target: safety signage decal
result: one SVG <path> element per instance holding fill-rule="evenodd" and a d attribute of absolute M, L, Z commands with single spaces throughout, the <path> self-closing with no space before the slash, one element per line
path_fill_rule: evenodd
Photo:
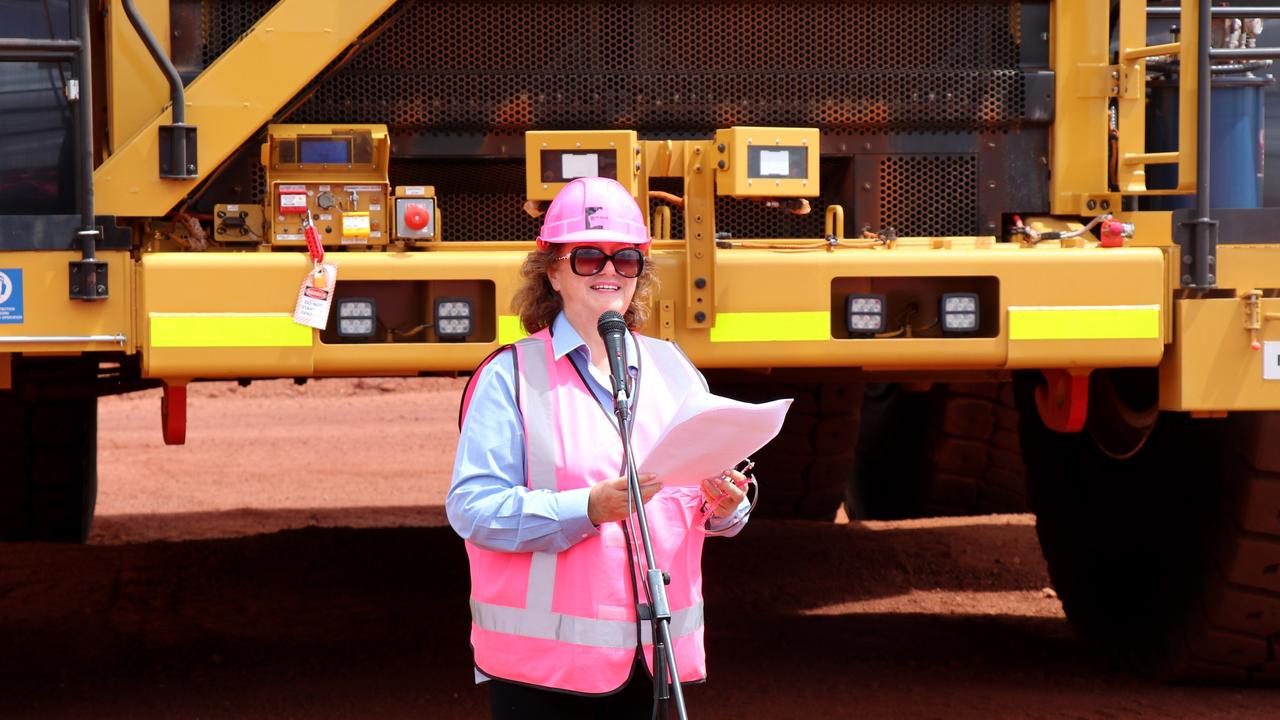
<path fill-rule="evenodd" d="M 0 324 L 20 324 L 24 322 L 24 313 L 22 269 L 12 269 L 0 268 Z"/>

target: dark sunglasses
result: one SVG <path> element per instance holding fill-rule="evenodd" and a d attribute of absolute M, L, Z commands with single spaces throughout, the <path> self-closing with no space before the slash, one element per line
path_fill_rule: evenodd
<path fill-rule="evenodd" d="M 554 258 L 558 261 L 568 259 L 573 273 L 580 276 L 592 276 L 600 273 L 608 262 L 612 261 L 615 271 L 622 277 L 637 278 L 644 269 L 645 258 L 642 252 L 633 248 L 624 248 L 611 255 L 596 247 L 584 246 L 575 248 L 569 254 Z"/>

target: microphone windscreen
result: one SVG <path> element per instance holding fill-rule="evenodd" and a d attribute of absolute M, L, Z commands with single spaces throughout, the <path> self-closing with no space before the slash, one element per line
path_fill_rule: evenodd
<path fill-rule="evenodd" d="M 599 334 L 603 337 L 609 333 L 619 333 L 626 334 L 627 328 L 624 317 L 616 311 L 609 310 L 601 314 L 597 323 L 597 329 Z"/>

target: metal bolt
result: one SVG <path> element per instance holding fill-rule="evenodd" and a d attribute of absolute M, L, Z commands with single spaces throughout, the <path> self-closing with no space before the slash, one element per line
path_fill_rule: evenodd
<path fill-rule="evenodd" d="M 701 311 L 695 312 L 694 318 L 697 323 L 701 323 L 705 322 L 706 318 L 706 314 Z"/>
<path fill-rule="evenodd" d="M 864 142 L 863 147 L 864 151 L 870 151 L 872 148 L 872 144 L 869 142 Z"/>
<path fill-rule="evenodd" d="M 694 285 L 696 289 L 702 289 L 706 287 L 707 283 L 706 279 L 702 277 L 695 278 Z"/>
<path fill-rule="evenodd" d="M 1182 255 L 1182 261 L 1184 265 L 1188 265 L 1192 264 L 1192 257 L 1189 255 Z"/>
<path fill-rule="evenodd" d="M 1100 206 L 1103 211 L 1106 211 L 1110 209 L 1110 201 L 1104 198 L 1101 202 Z"/>
<path fill-rule="evenodd" d="M 868 192 L 872 190 L 872 186 L 870 182 L 864 182 L 863 186 L 863 190 Z"/>
<path fill-rule="evenodd" d="M 1097 207 L 1097 201 L 1093 199 L 1089 199 L 1086 204 L 1087 209 L 1091 211 L 1095 210 Z"/>
<path fill-rule="evenodd" d="M 1189 275 L 1183 275 L 1181 281 L 1184 286 L 1188 286 L 1192 284 L 1193 280 L 1192 276 L 1188 274 Z"/>
<path fill-rule="evenodd" d="M 717 162 L 717 167 L 722 170 L 726 169 L 727 165 L 726 161 L 722 159 Z"/>
<path fill-rule="evenodd" d="M 987 187 L 990 189 L 994 189 L 998 186 L 994 180 L 990 180 L 989 182 L 988 180 Z"/>
<path fill-rule="evenodd" d="M 719 143 L 717 146 L 717 151 L 721 153 L 723 153 L 726 151 L 726 147 L 724 143 Z"/>

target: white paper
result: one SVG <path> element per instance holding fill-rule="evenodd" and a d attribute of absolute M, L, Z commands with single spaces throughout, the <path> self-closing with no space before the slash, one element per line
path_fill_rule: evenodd
<path fill-rule="evenodd" d="M 1280 380 L 1280 342 L 1267 341 L 1263 343 L 1263 376 L 1264 380 Z"/>
<path fill-rule="evenodd" d="M 667 486 L 693 486 L 706 478 L 715 476 L 756 452 L 778 434 L 792 399 L 783 399 L 761 404 L 746 403 L 708 393 L 693 393 L 686 398 L 647 456 L 640 463 L 638 473 L 655 473 Z"/>
<path fill-rule="evenodd" d="M 584 177 L 596 177 L 599 173 L 599 153 L 591 153 L 577 154 L 573 153 L 564 153 L 562 157 L 562 176 L 566 181 Z"/>
<path fill-rule="evenodd" d="M 790 152 L 786 150 L 775 151 L 763 150 L 760 153 L 760 176 L 774 176 L 787 177 L 790 173 Z"/>

